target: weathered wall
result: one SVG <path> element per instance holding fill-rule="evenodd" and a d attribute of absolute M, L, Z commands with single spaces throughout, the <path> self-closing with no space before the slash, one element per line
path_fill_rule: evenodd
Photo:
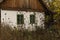
<path fill-rule="evenodd" d="M 1 23 L 9 24 L 9 25 L 13 26 L 17 26 L 17 18 L 17 14 L 20 14 L 18 15 L 23 14 L 24 16 L 24 23 L 25 24 L 21 25 L 22 24 L 18 25 L 19 27 L 22 26 L 24 27 L 22 28 L 29 29 L 34 29 L 36 25 L 40 27 L 43 27 L 44 29 L 44 19 L 45 19 L 43 11 L 42 13 L 38 12 L 32 12 L 20 11 L 11 11 L 7 10 L 9 11 L 5 10 L 1 10 Z M 36 24 L 31 25 L 30 22 L 30 16 L 31 14 L 35 15 L 35 20 Z M 4 18 L 4 19 L 3 20 L 3 18 Z"/>
<path fill-rule="evenodd" d="M 17 21 L 16 17 L 17 13 L 17 11 L 13 11 L 1 10 L 1 24 L 3 21 L 3 24 L 15 25 L 17 24 L 16 21 Z"/>

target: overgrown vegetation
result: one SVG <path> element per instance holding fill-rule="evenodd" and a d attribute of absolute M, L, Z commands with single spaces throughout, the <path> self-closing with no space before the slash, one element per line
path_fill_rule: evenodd
<path fill-rule="evenodd" d="M 60 31 L 54 27 L 52 27 L 48 29 L 44 29 L 36 28 L 38 30 L 34 31 L 22 30 L 24 29 L 21 30 L 17 30 L 15 27 L 15 30 L 11 30 L 9 26 L 4 26 L 6 27 L 1 27 L 1 33 L 0 37 L 1 35 L 1 40 L 59 40 L 60 38 Z"/>

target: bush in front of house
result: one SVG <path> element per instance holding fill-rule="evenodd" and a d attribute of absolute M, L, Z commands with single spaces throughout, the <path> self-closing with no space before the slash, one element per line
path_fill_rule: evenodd
<path fill-rule="evenodd" d="M 45 29 L 36 28 L 36 31 L 29 31 L 25 29 L 26 30 L 21 29 L 23 30 L 17 30 L 17 28 L 16 28 L 13 30 L 11 29 L 9 25 L 5 25 L 7 26 L 2 27 L 4 26 L 1 26 L 1 40 L 56 40 L 60 39 L 60 34 L 58 34 L 55 32 L 53 32 L 55 31 L 51 29 L 53 28 L 47 29 L 49 30 Z"/>

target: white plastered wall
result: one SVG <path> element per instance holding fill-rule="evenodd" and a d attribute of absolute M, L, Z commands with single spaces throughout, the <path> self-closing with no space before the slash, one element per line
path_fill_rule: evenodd
<path fill-rule="evenodd" d="M 6 10 L 1 10 L 1 23 L 3 23 L 11 25 L 12 27 L 16 26 L 17 28 L 17 14 L 21 15 L 22 13 L 24 16 L 24 24 L 22 26 L 27 29 L 31 29 L 29 30 L 35 29 L 35 27 L 36 25 L 40 27 L 44 27 L 44 21 L 42 21 L 46 18 L 43 16 L 45 16 L 43 12 L 42 13 L 38 12 L 30 12 L 22 11 L 18 11 Z M 36 23 L 32 25 L 30 23 L 30 17 L 31 13 L 33 15 L 35 15 L 36 19 L 35 17 L 35 21 Z"/>
<path fill-rule="evenodd" d="M 11 11 L 5 10 L 1 10 L 1 23 L 6 25 L 7 24 L 8 24 L 13 27 L 14 26 L 16 26 L 17 22 L 15 21 L 17 21 L 16 17 L 17 19 L 16 14 L 17 16 L 17 11 Z"/>

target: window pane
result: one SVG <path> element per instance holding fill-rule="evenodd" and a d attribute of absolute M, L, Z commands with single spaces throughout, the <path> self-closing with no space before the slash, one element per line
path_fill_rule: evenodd
<path fill-rule="evenodd" d="M 17 24 L 23 24 L 24 22 L 24 16 L 22 15 L 17 15 Z"/>
<path fill-rule="evenodd" d="M 30 22 L 31 24 L 35 23 L 35 15 L 30 15 Z"/>

